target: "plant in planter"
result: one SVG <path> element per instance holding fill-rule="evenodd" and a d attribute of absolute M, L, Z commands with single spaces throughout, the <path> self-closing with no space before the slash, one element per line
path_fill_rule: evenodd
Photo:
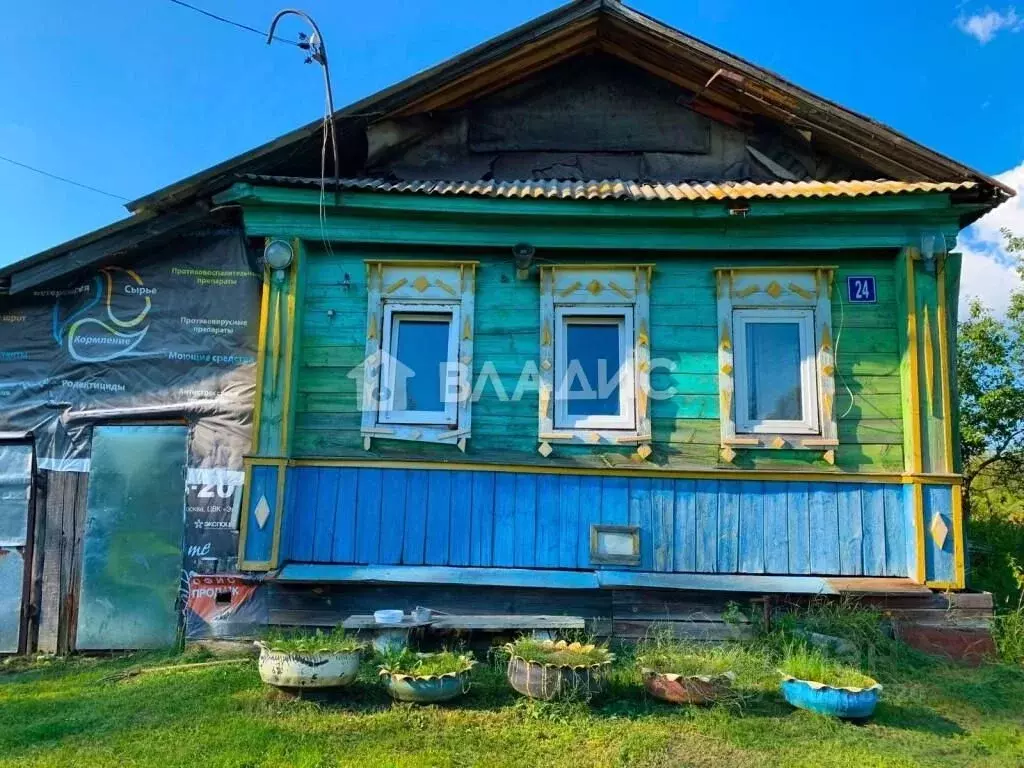
<path fill-rule="evenodd" d="M 826 715 L 847 719 L 866 719 L 875 712 L 883 687 L 874 680 L 852 667 L 841 664 L 829 658 L 819 650 L 796 644 L 788 649 L 780 668 L 783 677 L 781 689 L 784 699 L 793 706 Z"/>
<path fill-rule="evenodd" d="M 708 704 L 719 700 L 732 693 L 732 685 L 736 678 L 736 671 L 743 663 L 742 650 L 729 646 L 699 646 L 661 637 L 642 643 L 638 650 L 637 662 L 647 691 L 655 697 L 671 703 Z"/>
<path fill-rule="evenodd" d="M 468 692 L 470 673 L 476 663 L 470 654 L 460 654 L 446 650 L 438 653 L 420 654 L 404 649 L 383 653 L 379 673 L 389 694 L 396 700 L 417 703 L 436 703 L 450 700 Z"/>
<path fill-rule="evenodd" d="M 258 665 L 260 676 L 264 683 L 288 690 L 317 689 L 342 687 L 351 684 L 356 677 L 364 644 L 352 637 L 346 635 L 341 627 L 326 633 L 319 629 L 315 633 L 301 632 L 272 632 L 256 644 L 260 650 Z"/>
<path fill-rule="evenodd" d="M 510 684 L 518 692 L 531 698 L 545 700 L 572 698 L 588 700 L 596 693 L 600 692 L 605 678 L 615 657 L 606 647 L 575 642 L 540 640 L 525 636 L 503 647 L 509 657 L 507 675 Z"/>

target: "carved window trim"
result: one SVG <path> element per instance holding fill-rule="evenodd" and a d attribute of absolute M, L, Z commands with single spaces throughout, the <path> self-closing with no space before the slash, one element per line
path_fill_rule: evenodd
<path fill-rule="evenodd" d="M 473 352 L 476 261 L 410 260 L 367 260 L 367 335 L 363 368 L 361 433 L 366 451 L 371 449 L 373 439 L 388 439 L 456 445 L 463 452 L 471 435 L 471 403 L 468 371 L 472 370 Z M 382 420 L 376 395 L 380 387 L 385 339 L 388 330 L 384 324 L 396 313 L 450 313 L 455 324 L 449 354 L 467 375 L 459 381 L 462 394 L 455 409 L 455 423 L 393 423 L 394 419 Z"/>
<path fill-rule="evenodd" d="M 722 458 L 729 463 L 735 457 L 737 449 L 796 449 L 822 451 L 826 462 L 835 463 L 835 448 L 839 445 L 835 405 L 835 362 L 832 331 L 831 302 L 835 267 L 774 267 L 720 268 L 715 270 L 716 279 L 718 326 L 719 391 Z M 794 316 L 800 310 L 812 312 L 813 321 L 813 372 L 815 380 L 811 386 L 817 412 L 817 427 L 812 429 L 810 425 L 773 430 L 752 429 L 747 425 L 737 423 L 737 401 L 742 393 L 737 385 L 737 367 L 741 362 L 735 354 L 736 340 L 742 322 L 737 323 L 737 312 L 746 313 L 752 310 L 766 313 L 779 312 L 781 316 Z"/>
<path fill-rule="evenodd" d="M 538 410 L 539 450 L 543 456 L 551 455 L 551 444 L 618 445 L 637 445 L 643 459 L 650 454 L 651 422 L 649 397 L 650 385 L 650 323 L 649 300 L 653 264 L 621 264 L 593 265 L 542 265 L 540 272 L 540 348 Z M 588 314 L 624 317 L 624 326 L 629 328 L 623 358 L 632 379 L 632 390 L 625 399 L 631 401 L 633 409 L 632 427 L 620 428 L 597 426 L 557 427 L 555 417 L 558 375 L 565 367 L 557 358 L 563 345 L 558 343 L 565 315 Z"/>

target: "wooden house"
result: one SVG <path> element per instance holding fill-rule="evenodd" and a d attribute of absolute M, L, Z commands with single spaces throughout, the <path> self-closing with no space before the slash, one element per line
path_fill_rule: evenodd
<path fill-rule="evenodd" d="M 715 595 L 922 593 L 965 588 L 961 479 L 957 443 L 954 348 L 961 261 L 953 249 L 958 231 L 1014 193 L 1003 185 L 866 118 L 612 0 L 579 0 L 335 114 L 340 178 L 320 175 L 324 128 L 319 122 L 130 204 L 138 217 L 235 215 L 252 247 L 265 250 L 250 447 L 245 458 L 236 552 L 214 551 L 215 570 L 254 579 L 270 623 L 327 624 L 361 608 L 424 605 L 451 610 L 582 614 L 628 634 L 632 620 Z"/>

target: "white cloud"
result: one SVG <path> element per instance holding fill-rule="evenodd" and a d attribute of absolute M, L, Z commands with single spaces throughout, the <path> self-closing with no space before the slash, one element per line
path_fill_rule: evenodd
<path fill-rule="evenodd" d="M 1024 28 L 1024 18 L 1018 16 L 1015 7 L 1010 7 L 1001 12 L 987 8 L 983 13 L 976 13 L 970 16 L 962 15 L 958 17 L 956 24 L 961 31 L 977 40 L 980 44 L 984 45 L 991 41 L 999 33 L 1005 30 L 1013 32 L 1017 32 Z"/>
<path fill-rule="evenodd" d="M 999 314 L 1003 314 L 1008 309 L 1010 292 L 1022 286 L 1015 269 L 1016 259 L 1006 251 L 1002 229 L 1007 228 L 1018 235 L 1024 235 L 1024 161 L 1019 166 L 997 176 L 998 180 L 1016 189 L 1018 195 L 985 216 L 963 232 L 958 239 L 958 249 L 963 255 L 960 310 L 964 314 L 970 298 L 979 297 L 983 303 Z"/>

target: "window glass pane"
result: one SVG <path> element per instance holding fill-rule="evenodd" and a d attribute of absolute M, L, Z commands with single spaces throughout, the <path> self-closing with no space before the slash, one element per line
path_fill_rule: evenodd
<path fill-rule="evenodd" d="M 773 420 L 802 420 L 800 335 L 798 323 L 751 323 L 745 325 L 746 333 L 748 393 L 748 413 L 752 421 Z"/>
<path fill-rule="evenodd" d="M 620 323 L 599 323 L 569 322 L 566 328 L 566 343 L 567 359 L 566 369 L 567 413 L 572 416 L 603 415 L 618 415 L 620 411 L 618 373 L 622 362 L 620 352 Z"/>
<path fill-rule="evenodd" d="M 450 318 L 400 318 L 395 316 L 394 328 L 398 341 L 394 346 L 394 356 L 397 360 L 394 377 L 395 393 L 393 404 L 394 410 L 438 412 L 445 410 L 443 400 L 444 371 L 447 362 L 450 322 Z"/>

